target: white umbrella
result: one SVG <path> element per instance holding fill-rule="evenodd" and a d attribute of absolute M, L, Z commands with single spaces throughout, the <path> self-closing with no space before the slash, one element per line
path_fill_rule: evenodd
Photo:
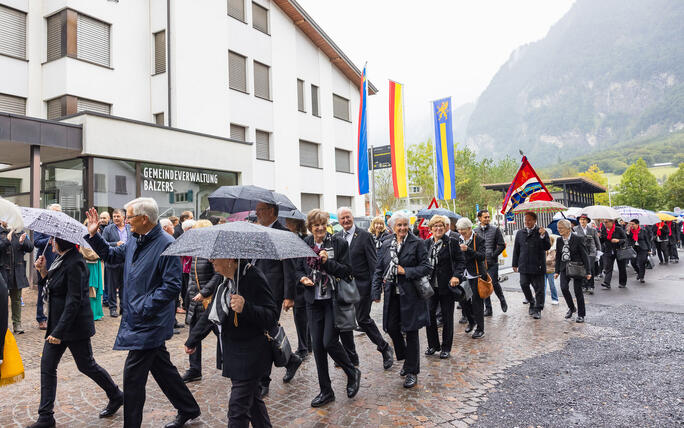
<path fill-rule="evenodd" d="M 615 208 L 620 214 L 624 221 L 630 221 L 633 219 L 637 219 L 641 225 L 652 225 L 658 223 L 660 220 L 657 215 L 653 212 L 648 210 L 636 208 L 628 206 L 620 206 Z"/>
<path fill-rule="evenodd" d="M 24 227 L 24 225 L 19 207 L 13 203 L 7 200 L 0 197 L 0 221 L 7 223 L 8 230 L 22 230 Z"/>
<path fill-rule="evenodd" d="M 620 213 L 612 207 L 600 205 L 595 205 L 586 207 L 582 211 L 582 213 L 585 214 L 592 219 L 616 219 L 621 218 Z"/>
<path fill-rule="evenodd" d="M 73 218 L 62 212 L 44 209 L 21 207 L 21 213 L 25 224 L 25 228 L 31 230 L 68 241 L 91 250 L 90 246 L 83 237 L 89 233 L 85 225 L 82 224 Z"/>
<path fill-rule="evenodd" d="M 538 201 L 526 202 L 519 205 L 513 209 L 513 213 L 516 214 L 528 212 L 542 213 L 553 212 L 559 212 L 566 211 L 567 207 L 560 203 L 553 201 L 546 201 L 540 200 Z"/>

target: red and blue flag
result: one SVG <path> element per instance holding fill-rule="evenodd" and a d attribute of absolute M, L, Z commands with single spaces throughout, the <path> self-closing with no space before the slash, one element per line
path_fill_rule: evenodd
<path fill-rule="evenodd" d="M 521 165 L 504 199 L 501 213 L 505 214 L 507 221 L 514 221 L 513 209 L 525 202 L 530 202 L 539 200 L 548 201 L 554 200 L 552 196 L 539 177 L 525 156 L 523 156 Z"/>

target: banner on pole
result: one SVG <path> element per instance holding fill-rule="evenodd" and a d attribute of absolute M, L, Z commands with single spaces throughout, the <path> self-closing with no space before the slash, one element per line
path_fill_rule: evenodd
<path fill-rule="evenodd" d="M 403 198 L 408 196 L 407 183 L 407 173 L 404 138 L 403 91 L 403 85 L 390 80 L 389 85 L 389 125 L 393 184 L 395 198 Z"/>
<path fill-rule="evenodd" d="M 455 178 L 454 150 L 452 121 L 451 98 L 448 97 L 440 100 L 433 101 L 433 111 L 435 131 L 435 139 L 436 163 L 435 168 L 437 175 L 437 199 L 444 200 L 456 199 Z"/>
<path fill-rule="evenodd" d="M 368 156 L 367 127 L 367 86 L 366 67 L 364 66 L 360 88 L 359 126 L 358 127 L 357 165 L 358 187 L 360 195 L 369 193 Z"/>
<path fill-rule="evenodd" d="M 507 221 L 514 221 L 514 216 L 512 210 L 522 203 L 538 200 L 551 201 L 553 197 L 543 183 L 525 156 L 523 156 L 521 165 L 504 199 L 501 213 L 505 215 Z"/>

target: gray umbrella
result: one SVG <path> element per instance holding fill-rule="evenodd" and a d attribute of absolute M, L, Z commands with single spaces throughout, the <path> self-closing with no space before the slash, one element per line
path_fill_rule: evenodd
<path fill-rule="evenodd" d="M 167 248 L 162 254 L 168 256 L 190 256 L 208 259 L 226 258 L 241 259 L 274 259 L 278 260 L 305 257 L 316 257 L 315 253 L 294 233 L 267 227 L 242 221 L 238 221 L 210 227 L 188 230 Z"/>
<path fill-rule="evenodd" d="M 51 210 L 36 208 L 21 207 L 22 218 L 26 229 L 41 233 L 68 241 L 90 249 L 90 245 L 82 238 L 89 233 L 87 227 L 65 213 Z"/>
<path fill-rule="evenodd" d="M 440 215 L 445 216 L 453 220 L 457 220 L 461 218 L 461 216 L 449 210 L 442 208 L 434 208 L 430 209 L 420 209 L 416 215 L 419 218 L 430 219 L 436 215 Z"/>
<path fill-rule="evenodd" d="M 292 210 L 280 209 L 278 215 L 279 218 L 286 219 L 288 218 L 298 220 L 306 221 L 307 217 L 307 216 L 298 210 L 296 209 Z"/>
<path fill-rule="evenodd" d="M 279 210 L 297 210 L 297 208 L 291 201 L 288 197 L 283 194 L 275 192 L 273 192 L 273 195 L 279 208 Z"/>
<path fill-rule="evenodd" d="M 267 189 L 251 185 L 238 185 L 234 186 L 222 186 L 208 196 L 210 206 L 210 210 L 231 213 L 254 210 L 259 202 L 277 205 L 273 192 Z"/>

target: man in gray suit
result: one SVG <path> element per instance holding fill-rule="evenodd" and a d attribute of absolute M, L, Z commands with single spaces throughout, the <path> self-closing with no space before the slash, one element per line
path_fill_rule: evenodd
<path fill-rule="evenodd" d="M 579 218 L 579 225 L 575 226 L 573 229 L 576 235 L 582 238 L 589 257 L 590 266 L 594 269 L 596 265 L 597 251 L 601 251 L 601 245 L 598 230 L 590 225 L 591 219 L 586 214 L 582 214 Z M 591 272 L 591 279 L 584 279 L 583 287 L 586 293 L 593 294 L 594 286 L 594 278 L 597 272 Z"/>

